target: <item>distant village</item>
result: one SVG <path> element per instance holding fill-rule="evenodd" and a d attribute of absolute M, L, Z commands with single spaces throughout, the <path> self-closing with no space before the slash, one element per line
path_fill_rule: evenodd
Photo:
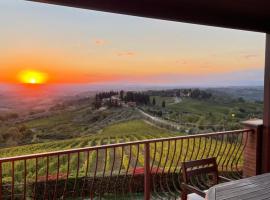
<path fill-rule="evenodd" d="M 150 104 L 150 95 L 144 93 L 138 92 L 131 92 L 133 91 L 124 92 L 123 90 L 119 92 L 116 92 L 114 91 L 97 93 L 95 97 L 94 106 L 97 109 L 99 109 L 103 107 L 135 107 L 138 105 L 146 105 Z"/>
<path fill-rule="evenodd" d="M 97 93 L 95 96 L 95 99 L 93 104 L 95 109 L 101 109 L 107 107 L 135 107 L 143 105 L 156 105 L 156 101 L 155 98 L 150 99 L 151 96 L 171 97 L 175 97 L 182 98 L 187 97 L 199 99 L 208 99 L 212 97 L 212 94 L 203 90 L 195 89 L 175 89 L 171 90 L 164 90 L 156 91 L 152 90 L 144 92 L 140 92 L 128 91 L 126 92 L 122 90 L 120 92 L 116 91 L 104 92 Z M 165 107 L 166 102 L 164 100 L 162 103 L 162 107 Z"/>

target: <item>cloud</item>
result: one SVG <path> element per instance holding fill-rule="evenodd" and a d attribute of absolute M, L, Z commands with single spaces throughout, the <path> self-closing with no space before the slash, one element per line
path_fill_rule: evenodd
<path fill-rule="evenodd" d="M 245 57 L 243 58 L 250 59 L 255 58 L 259 56 L 256 54 L 248 54 L 243 56 Z"/>
<path fill-rule="evenodd" d="M 175 62 L 176 64 L 180 64 L 185 65 L 189 63 L 185 60 L 176 60 Z"/>
<path fill-rule="evenodd" d="M 105 40 L 101 39 L 95 39 L 94 42 L 95 45 L 100 46 L 104 46 L 107 42 Z"/>
<path fill-rule="evenodd" d="M 148 83 L 164 85 L 171 85 L 194 86 L 211 86 L 215 87 L 220 86 L 233 86 L 244 85 L 248 86 L 252 85 L 254 86 L 263 85 L 263 75 L 264 73 L 262 69 L 248 69 L 246 70 L 236 71 L 224 73 L 204 74 L 199 74 L 177 73 L 169 73 L 146 75 L 142 75 L 138 77 L 129 77 L 129 81 L 133 78 L 134 82 L 138 83 Z"/>
<path fill-rule="evenodd" d="M 132 51 L 126 51 L 124 52 L 120 52 L 116 54 L 119 56 L 124 56 L 131 57 L 136 55 L 136 53 Z"/>

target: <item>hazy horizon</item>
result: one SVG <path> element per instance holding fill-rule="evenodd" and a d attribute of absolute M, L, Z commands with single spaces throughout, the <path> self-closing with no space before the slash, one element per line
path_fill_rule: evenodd
<path fill-rule="evenodd" d="M 217 85 L 187 85 L 171 84 L 173 85 L 167 84 L 149 84 L 129 83 L 124 85 L 120 83 L 116 84 L 116 83 L 109 84 L 111 83 L 58 83 L 56 84 L 47 84 L 36 86 L 38 88 L 61 88 L 80 89 L 83 91 L 99 91 L 120 90 L 152 90 L 150 89 L 156 90 L 165 89 L 198 88 L 229 88 L 240 87 L 247 88 L 260 87 L 264 87 L 262 83 L 254 84 L 243 84 L 233 85 L 235 84 L 221 85 L 217 84 Z M 11 91 L 10 90 L 18 88 L 28 87 L 28 85 L 20 84 L 0 83 L 0 90 L 2 91 L 7 90 Z"/>

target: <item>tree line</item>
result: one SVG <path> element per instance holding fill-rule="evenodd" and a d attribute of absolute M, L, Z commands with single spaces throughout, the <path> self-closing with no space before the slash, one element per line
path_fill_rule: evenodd
<path fill-rule="evenodd" d="M 143 92 L 139 92 L 129 91 L 126 92 L 122 90 L 120 92 L 116 91 L 105 92 L 97 93 L 95 96 L 94 107 L 97 109 L 101 107 L 103 102 L 103 99 L 108 99 L 105 104 L 110 107 L 114 107 L 119 106 L 120 102 L 118 102 L 118 100 L 125 103 L 131 102 L 135 102 L 138 105 L 146 105 L 150 104 L 150 95 L 147 94 Z M 115 96 L 117 97 L 113 99 L 113 96 Z"/>
<path fill-rule="evenodd" d="M 147 95 L 148 94 L 151 96 L 171 97 L 190 97 L 194 99 L 208 99 L 212 97 L 212 93 L 201 89 L 193 88 L 188 88 L 184 89 L 177 89 L 159 90 L 151 90 L 147 91 Z"/>
<path fill-rule="evenodd" d="M 212 97 L 212 93 L 204 91 L 204 90 L 197 89 L 193 89 L 190 94 L 190 97 L 194 99 L 208 99 Z"/>

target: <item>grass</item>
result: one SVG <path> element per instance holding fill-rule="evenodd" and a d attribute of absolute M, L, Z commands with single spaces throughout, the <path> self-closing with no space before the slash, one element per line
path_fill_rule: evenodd
<path fill-rule="evenodd" d="M 197 114 L 201 114 L 210 113 L 210 112 L 215 113 L 225 114 L 233 113 L 237 114 L 238 113 L 240 108 L 244 109 L 245 111 L 250 113 L 254 112 L 258 112 L 262 109 L 262 105 L 257 103 L 251 102 L 236 102 L 238 101 L 228 103 L 224 102 L 214 102 L 210 100 L 198 100 L 189 98 L 187 99 L 183 99 L 183 101 L 179 103 L 171 105 L 168 105 L 168 108 L 174 110 L 180 110 L 184 112 L 188 112 Z"/>
<path fill-rule="evenodd" d="M 150 99 L 150 103 L 154 102 L 153 101 L 153 99 L 154 97 L 156 101 L 156 105 L 161 107 L 162 106 L 162 102 L 165 101 L 166 105 L 174 104 L 175 102 L 174 98 L 172 97 L 168 97 L 156 96 L 152 96 Z"/>
<path fill-rule="evenodd" d="M 87 147 L 106 144 L 124 142 L 133 141 L 156 138 L 164 137 L 179 136 L 183 134 L 169 132 L 164 129 L 161 129 L 151 125 L 142 120 L 133 120 L 109 126 L 102 130 L 99 134 L 91 136 L 79 137 L 81 138 L 67 140 L 41 143 L 39 144 L 27 145 L 9 148 L 5 148 L 0 150 L 0 154 L 2 158 L 7 157 L 38 153 L 77 148 L 83 147 Z M 170 158 L 175 148 L 176 153 L 182 156 L 193 157 L 192 152 L 200 157 L 203 153 L 202 151 L 210 152 L 211 153 L 213 146 L 217 146 L 216 149 L 218 149 L 221 144 L 218 140 L 214 140 L 210 143 L 210 139 L 203 139 L 199 140 L 200 139 L 192 140 L 184 139 L 182 144 L 178 143 L 181 141 L 174 142 L 173 140 L 170 144 L 167 142 L 162 143 L 157 143 L 157 147 L 156 159 L 158 160 L 163 155 L 168 154 Z M 229 155 L 234 153 L 230 151 L 236 148 L 234 144 L 227 143 L 229 148 L 224 147 L 223 151 L 223 155 Z M 143 156 L 143 146 L 139 146 L 139 160 L 142 164 Z M 138 151 L 136 146 L 132 146 L 131 151 L 132 149 L 133 154 Z M 165 165 L 165 161 L 163 157 L 161 163 L 161 164 Z M 126 148 L 125 156 L 127 156 L 129 152 Z M 155 146 L 151 145 L 151 149 L 153 150 Z M 92 156 L 92 160 L 96 159 L 94 154 L 94 156 Z M 154 152 L 152 152 L 151 156 L 154 157 Z M 116 150 L 120 152 L 122 150 L 118 149 Z M 125 163 L 125 167 L 127 167 L 127 163 Z M 181 147 L 183 152 L 180 152 Z"/>
<path fill-rule="evenodd" d="M 155 96 L 157 104 L 156 106 L 149 106 L 144 109 L 148 109 L 156 111 L 163 111 L 163 117 L 170 120 L 178 122 L 183 125 L 183 130 L 195 129 L 191 133 L 218 131 L 226 129 L 229 130 L 237 129 L 241 128 L 240 122 L 252 118 L 261 118 L 262 116 L 263 105 L 259 102 L 255 102 L 241 101 L 233 99 L 216 99 L 214 98 L 202 100 L 189 98 L 182 98 L 180 102 L 172 103 L 175 98 L 173 97 L 163 97 Z M 166 107 L 164 108 L 161 107 L 161 102 L 164 100 L 166 103 Z"/>
<path fill-rule="evenodd" d="M 54 112 L 47 116 L 43 116 L 40 118 L 33 119 L 26 121 L 16 123 L 12 122 L 0 123 L 0 147 L 6 147 L 37 143 L 46 142 L 63 141 L 63 140 L 76 138 L 84 136 L 95 135 L 108 126 L 122 122 L 141 118 L 136 110 L 129 108 L 112 108 L 105 110 L 94 110 L 88 106 L 83 107 L 77 107 L 73 109 L 65 109 L 60 111 Z M 17 137 L 13 135 L 19 135 Z"/>
<path fill-rule="evenodd" d="M 156 127 L 144 122 L 143 120 L 133 120 L 131 121 L 123 122 L 115 125 L 111 125 L 103 129 L 100 133 L 90 136 L 86 136 L 74 139 L 63 140 L 61 141 L 47 142 L 36 144 L 27 145 L 0 149 L 0 156 L 1 158 L 28 154 L 37 153 L 47 152 L 61 150 L 73 148 L 77 148 L 90 146 L 94 146 L 99 144 L 99 142 L 106 140 L 107 142 L 102 142 L 102 144 L 107 144 L 108 141 L 117 138 L 117 142 L 121 142 L 126 140 L 126 138 L 143 137 L 140 139 L 148 139 L 153 138 L 174 136 L 177 134 Z"/>
<path fill-rule="evenodd" d="M 75 139 L 63 140 L 64 141 L 47 142 L 36 144 L 13 147 L 0 149 L 0 158 L 24 155 L 38 153 L 48 152 L 68 149 L 86 147 L 101 145 L 112 143 L 126 142 L 128 141 L 148 139 L 163 137 L 167 137 L 179 135 L 168 131 L 167 130 L 158 128 L 149 124 L 142 120 L 134 120 L 120 123 L 106 127 L 98 134 L 91 136 L 86 136 Z M 108 149 L 107 158 L 104 151 L 100 151 L 98 159 L 99 165 L 104 164 L 104 159 L 107 160 L 107 165 L 106 169 L 110 168 L 111 159 L 112 153 L 112 149 Z M 24 165 L 23 161 L 15 162 L 15 172 L 16 182 L 20 183 L 23 174 L 21 173 L 24 169 Z M 35 176 L 35 168 L 36 164 L 34 159 L 29 159 L 27 163 L 28 178 L 31 179 Z M 89 172 L 92 174 L 96 164 L 97 154 L 96 150 L 89 153 Z M 39 176 L 44 177 L 46 173 L 46 166 L 47 158 L 39 158 L 38 171 Z M 11 169 L 10 163 L 3 164 L 3 181 L 10 181 Z M 76 167 L 78 156 L 77 154 L 72 154 L 70 158 L 71 173 L 70 177 L 75 176 L 76 172 L 73 171 Z M 51 174 L 56 174 L 57 164 L 57 158 L 53 156 L 48 158 L 50 163 L 49 168 Z M 61 159 L 60 173 L 66 173 L 67 167 L 67 157 L 65 154 Z M 123 165 L 123 169 L 128 169 L 129 149 L 124 149 Z M 81 163 L 86 163 L 87 158 L 85 152 L 81 152 L 80 157 Z M 123 153 L 121 148 L 116 148 L 117 157 Z M 81 166 L 80 171 L 82 176 L 84 173 L 85 164 Z M 140 165 L 142 165 L 143 155 L 142 150 L 140 153 Z M 138 148 L 132 147 L 132 154 L 134 154 Z M 102 167 L 99 167 L 98 173 L 101 173 Z"/>
<path fill-rule="evenodd" d="M 95 175 L 103 180 L 103 175 L 109 177 L 111 174 L 118 177 L 119 173 L 123 178 L 127 174 L 130 176 L 135 168 L 139 169 L 144 167 L 144 145 L 131 145 L 133 146 L 117 147 L 114 154 L 114 149 L 112 148 L 70 154 L 70 157 L 62 154 L 59 158 L 59 176 L 60 184 L 64 184 L 68 170 L 69 184 L 73 187 L 74 180 L 83 180 L 85 176 L 93 178 Z M 177 141 L 152 143 L 150 145 L 150 156 L 154 169 L 158 167 L 162 171 L 180 173 L 181 162 L 187 160 L 198 159 L 209 156 L 216 156 L 221 170 L 228 171 L 233 170 L 242 165 L 242 153 L 243 146 L 239 143 L 231 143 L 226 140 L 222 143 L 220 139 L 213 139 L 205 138 L 190 139 L 186 138 Z M 27 154 L 47 152 L 75 148 L 92 146 L 115 143 L 133 141 L 156 138 L 183 135 L 184 134 L 174 133 L 167 130 L 156 127 L 142 120 L 132 120 L 108 126 L 95 135 L 60 141 L 51 142 L 1 149 L 0 152 L 1 157 L 7 157 Z M 28 184 L 26 189 L 31 195 L 32 187 L 31 183 L 35 182 L 36 174 L 40 185 L 44 185 L 47 179 L 45 174 L 49 173 L 49 182 L 54 185 L 57 175 L 58 163 L 57 156 L 52 156 L 48 157 L 43 157 L 38 159 L 38 165 L 36 165 L 36 159 L 27 159 L 26 164 L 23 160 L 14 162 L 15 169 L 14 178 L 15 191 L 19 194 L 23 192 L 21 185 L 24 181 L 24 173 L 26 172 L 26 181 Z M 12 182 L 12 167 L 11 163 L 2 164 L 3 171 L 2 175 L 4 184 L 9 188 Z M 100 188 L 106 187 L 113 188 L 115 184 L 107 185 L 106 179 L 104 179 L 104 185 L 97 181 Z M 238 173 L 232 173 L 232 179 Z M 122 183 L 120 183 L 120 187 L 124 187 Z M 27 165 L 27 171 L 24 170 Z M 68 166 L 68 158 L 70 161 Z M 49 166 L 47 173 L 47 165 Z"/>
<path fill-rule="evenodd" d="M 159 128 L 141 119 L 136 110 L 129 108 L 116 109 L 112 108 L 101 112 L 92 110 L 87 105 L 74 110 L 65 110 L 47 117 L 36 119 L 26 122 L 26 126 L 35 132 L 39 143 L 0 149 L 0 158 L 62 150 L 103 145 L 107 144 L 120 143 L 149 139 L 185 135 Z M 150 151 L 151 163 L 154 167 L 158 167 L 166 172 L 173 171 L 180 172 L 181 162 L 185 160 L 199 159 L 204 157 L 215 156 L 219 164 L 220 171 L 235 171 L 236 167 L 241 167 L 243 163 L 242 154 L 243 146 L 240 137 L 236 137 L 229 141 L 230 137 L 226 136 L 224 142 L 221 142 L 220 138 L 211 139 L 206 137 L 193 139 L 186 138 L 175 141 L 154 143 L 150 144 Z M 105 171 L 105 176 L 109 176 L 111 171 L 115 175 L 119 174 L 123 175 L 127 174 L 131 175 L 136 167 L 144 167 L 144 145 L 133 145 L 124 147 L 110 148 L 96 151 L 84 152 L 71 154 L 69 159 L 67 155 L 60 155 L 59 171 L 61 176 L 65 176 L 69 170 L 69 177 L 74 179 L 78 174 L 79 179 L 85 176 L 93 177 L 97 170 L 97 176 L 102 176 Z M 214 102 L 214 100 L 198 100 L 189 98 L 185 98 L 178 102 L 172 97 L 163 97 L 155 96 L 157 105 L 151 108 L 163 110 L 166 115 L 169 113 L 171 119 L 177 120 L 180 113 L 184 113 L 181 119 L 187 122 L 197 124 L 221 124 L 225 121 L 235 123 L 239 125 L 238 121 L 246 117 L 248 113 L 260 113 L 262 108 L 260 104 L 249 102 L 241 102 L 237 101 L 225 102 Z M 30 182 L 34 180 L 36 172 L 39 180 L 45 180 L 47 172 L 47 163 L 49 167 L 48 174 L 55 178 L 58 169 L 57 156 L 38 158 L 38 166 L 35 159 L 30 159 L 26 161 L 15 161 L 15 184 L 19 185 L 24 181 L 23 176 L 25 172 L 24 163 L 27 167 L 27 181 Z M 3 169 L 3 183 L 11 184 L 11 163 L 6 163 L 2 165 Z M 166 108 L 161 108 L 162 101 L 166 101 Z M 231 118 L 232 112 L 236 115 L 235 119 Z M 70 161 L 68 166 L 68 158 Z"/>

